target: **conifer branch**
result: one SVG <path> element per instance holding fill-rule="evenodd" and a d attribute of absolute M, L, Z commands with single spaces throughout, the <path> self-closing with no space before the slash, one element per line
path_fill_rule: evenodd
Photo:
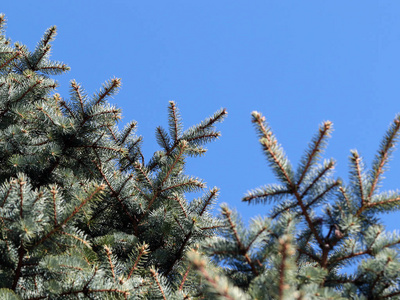
<path fill-rule="evenodd" d="M 281 258 L 281 262 L 279 268 L 279 286 L 278 284 L 279 290 L 279 298 L 280 300 L 284 300 L 285 298 L 285 294 L 284 296 L 285 290 L 289 289 L 287 284 L 285 284 L 286 262 L 288 254 L 287 251 L 288 253 L 287 241 L 280 239 L 279 241 L 281 249 L 280 248 Z"/>
<path fill-rule="evenodd" d="M 281 209 L 275 211 L 275 213 L 271 214 L 271 218 L 274 219 L 284 212 L 290 211 L 292 209 L 298 206 L 298 202 L 294 200 L 290 205 L 285 203 Z"/>
<path fill-rule="evenodd" d="M 311 219 L 311 218 L 308 212 L 307 213 L 307 208 L 304 204 L 301 195 L 300 196 L 296 190 L 294 193 L 294 194 L 299 205 L 301 209 L 302 213 L 303 217 L 304 216 L 309 228 L 313 234 L 319 245 L 321 249 L 321 250 L 325 249 L 325 245 L 323 241 L 315 227 L 315 225 Z"/>
<path fill-rule="evenodd" d="M 384 168 L 389 159 L 389 154 L 390 156 L 391 151 L 394 147 L 399 134 L 400 128 L 400 116 L 397 116 L 393 122 L 386 135 L 382 143 L 381 148 L 377 155 L 375 163 L 373 165 L 373 174 L 372 176 L 373 180 L 369 191 L 368 198 L 371 198 L 375 190 L 381 176 Z"/>
<path fill-rule="evenodd" d="M 271 164 L 275 165 L 278 175 L 281 174 L 280 178 L 287 184 L 288 188 L 293 189 L 295 188 L 292 178 L 291 174 L 289 173 L 290 167 L 285 168 L 285 157 L 283 151 L 278 143 L 271 130 L 267 126 L 265 122 L 265 117 L 256 111 L 252 113 L 253 118 L 252 122 L 257 124 L 259 132 L 261 136 L 260 142 L 271 163 Z"/>
<path fill-rule="evenodd" d="M 46 54 L 50 51 L 51 47 L 52 46 L 48 45 L 43 47 L 45 48 L 40 50 L 42 50 L 42 51 L 41 55 L 36 59 L 36 63 L 33 65 L 32 66 L 32 70 L 37 71 L 39 70 L 38 67 L 37 67 L 40 62 Z"/>
<path fill-rule="evenodd" d="M 152 198 L 151 198 L 136 185 L 134 183 L 133 188 L 148 201 L 151 201 Z"/>
<path fill-rule="evenodd" d="M 14 62 L 13 65 L 13 67 L 21 73 L 23 73 L 23 71 L 17 63 L 18 62 Z M 22 51 L 18 50 L 19 51 L 22 53 Z"/>
<path fill-rule="evenodd" d="M 142 166 L 139 162 L 135 162 L 133 165 L 134 168 L 140 175 L 142 177 L 145 179 L 147 184 L 154 190 L 153 182 L 152 181 L 149 177 L 147 172 L 143 169 L 143 164 Z"/>
<path fill-rule="evenodd" d="M 375 236 L 373 242 L 364 250 L 356 252 L 354 252 L 354 248 L 353 247 L 353 252 L 341 257 L 335 258 L 333 262 L 330 264 L 335 264 L 338 262 L 352 258 L 359 256 L 369 254 L 367 255 L 371 255 L 372 253 L 372 248 L 374 245 L 377 239 L 380 234 L 380 232 L 378 231 Z M 393 243 L 395 244 L 386 245 L 384 248 L 392 246 L 398 243 Z M 399 243 L 400 241 L 397 242 Z"/>
<path fill-rule="evenodd" d="M 148 245 L 147 244 L 143 244 L 139 249 L 139 253 L 132 267 L 131 268 L 129 273 L 127 279 L 130 279 L 133 274 L 134 271 L 137 270 L 137 267 L 142 257 L 149 253 L 147 249 L 148 249 Z"/>
<path fill-rule="evenodd" d="M 19 98 L 15 100 L 15 102 L 19 102 L 21 100 L 35 88 L 42 83 L 42 80 L 38 79 L 37 79 L 33 85 L 29 86 L 29 87 Z"/>
<path fill-rule="evenodd" d="M 122 173 L 123 173 L 129 169 L 129 168 L 133 166 L 136 161 L 134 160 L 128 155 L 129 153 L 132 149 L 128 149 L 127 154 L 123 159 L 125 159 L 129 162 L 125 164 L 125 166 L 120 165 L 119 167 L 119 171 Z M 140 154 L 141 158 L 142 158 L 141 161 L 142 165 L 144 165 L 144 159 L 140 152 Z M 139 152 L 141 151 L 137 151 Z"/>
<path fill-rule="evenodd" d="M 95 196 L 99 194 L 105 189 L 105 185 L 101 185 L 97 186 L 93 192 L 82 201 L 81 201 L 80 205 L 76 206 L 72 213 L 64 219 L 64 221 L 60 223 L 56 226 L 48 233 L 44 236 L 31 247 L 32 249 L 41 244 L 61 229 L 64 225 L 68 223 L 70 219 L 74 217 L 82 208 L 88 202 L 92 200 Z"/>
<path fill-rule="evenodd" d="M 121 290 L 116 288 L 102 289 L 97 289 L 81 288 L 83 289 L 75 290 L 70 290 L 59 294 L 60 296 L 77 295 L 74 297 L 78 297 L 80 293 L 86 296 L 89 296 L 89 294 L 102 293 L 106 293 L 110 294 L 115 293 L 121 294 L 124 298 L 125 299 L 129 299 L 127 298 L 130 294 L 130 291 Z M 25 299 L 31 300 L 35 300 L 48 299 L 48 298 L 47 294 L 46 296 L 32 297 L 27 298 Z"/>
<path fill-rule="evenodd" d="M 96 275 L 98 270 L 98 267 L 96 266 L 93 273 L 91 277 L 86 283 L 84 287 L 82 289 L 83 291 L 87 291 L 88 289 L 89 284 L 92 282 Z"/>
<path fill-rule="evenodd" d="M 243 203 L 244 202 L 249 202 L 249 204 L 255 202 L 261 202 L 259 201 L 267 202 L 270 198 L 272 202 L 275 199 L 279 200 L 282 197 L 286 195 L 290 195 L 291 193 L 292 192 L 285 187 L 278 185 L 270 185 L 265 187 L 264 187 L 248 192 L 246 196 L 242 198 Z"/>
<path fill-rule="evenodd" d="M 57 33 L 57 27 L 55 26 L 51 26 L 46 32 L 41 42 L 42 46 L 45 47 L 49 44 L 49 42 L 53 40 Z"/>
<path fill-rule="evenodd" d="M 23 260 L 26 253 L 24 247 L 22 239 L 20 242 L 20 245 L 18 249 L 18 261 L 16 269 L 14 273 L 15 274 L 14 276 L 13 283 L 11 289 L 15 291 L 16 288 L 19 280 L 21 276 L 21 271 L 23 264 Z"/>
<path fill-rule="evenodd" d="M 319 130 L 317 137 L 313 142 L 310 148 L 307 152 L 307 158 L 305 163 L 301 174 L 299 179 L 296 186 L 300 186 L 306 174 L 311 166 L 315 161 L 318 157 L 319 153 L 322 152 L 325 140 L 329 135 L 332 130 L 332 122 L 328 121 L 327 121 L 322 124 L 322 125 Z"/>
<path fill-rule="evenodd" d="M 159 127 L 157 127 L 156 130 L 156 132 L 160 146 L 162 146 L 168 153 L 170 150 L 170 146 L 169 144 L 170 142 L 166 133 L 163 128 Z"/>
<path fill-rule="evenodd" d="M 65 64 L 60 65 L 62 66 L 49 66 L 41 67 L 37 70 L 39 71 L 46 70 L 52 70 L 67 71 L 71 69 Z"/>
<path fill-rule="evenodd" d="M 162 187 L 164 184 L 168 179 L 178 162 L 180 161 L 184 154 L 185 149 L 187 148 L 187 144 L 185 141 L 181 141 L 179 145 L 180 145 L 178 154 L 174 158 L 174 160 L 172 164 L 168 168 L 168 170 L 162 181 L 160 185 Z"/>
<path fill-rule="evenodd" d="M 349 196 L 347 194 L 345 189 L 341 186 L 339 186 L 339 190 L 343 196 L 346 202 L 347 206 L 348 207 L 350 208 L 351 206 Z"/>
<path fill-rule="evenodd" d="M 204 124 L 202 123 L 199 127 L 199 129 L 203 130 L 212 126 L 214 123 L 219 122 L 228 114 L 227 110 L 224 108 L 219 111 L 212 117 L 206 120 L 205 120 Z"/>
<path fill-rule="evenodd" d="M 185 231 L 181 223 L 178 219 L 177 217 L 174 217 L 175 222 L 176 222 L 183 233 L 185 233 Z"/>
<path fill-rule="evenodd" d="M 240 239 L 238 234 L 236 226 L 234 223 L 231 218 L 231 211 L 230 211 L 225 207 L 223 207 L 222 213 L 227 219 L 229 223 L 230 229 L 233 231 L 236 242 L 240 251 L 243 251 L 245 248 Z"/>
<path fill-rule="evenodd" d="M 269 154 L 272 159 L 280 170 L 284 176 L 285 180 L 286 181 L 288 185 L 292 187 L 293 184 L 291 180 L 291 176 L 289 175 L 287 171 L 284 167 L 282 162 L 278 157 L 274 151 L 273 153 L 271 146 L 275 146 L 276 142 L 271 140 L 269 137 L 267 137 L 265 138 L 260 140 L 261 144 L 264 146 L 264 150 L 268 151 Z M 272 145 L 271 143 L 272 141 Z"/>
<path fill-rule="evenodd" d="M 114 283 L 116 278 L 115 274 L 114 267 L 112 260 L 112 256 L 111 258 L 112 253 L 110 249 L 106 244 L 104 247 L 104 248 L 106 252 L 107 257 L 111 272 L 112 272 L 112 276 L 114 280 Z"/>
<path fill-rule="evenodd" d="M 227 288 L 223 290 L 219 289 L 219 284 L 218 279 L 220 278 L 212 278 L 208 273 L 204 265 L 196 265 L 200 272 L 207 281 L 214 289 L 218 290 L 219 294 L 225 298 L 226 299 L 231 300 L 235 300 L 235 298 L 230 296 L 228 293 L 228 289 Z"/>
<path fill-rule="evenodd" d="M 366 205 L 366 209 L 368 209 L 374 207 L 379 206 L 396 202 L 400 202 L 400 196 L 397 196 L 397 197 L 390 199 L 382 201 L 376 202 L 371 202 Z"/>
<path fill-rule="evenodd" d="M 60 267 L 71 269 L 79 271 L 83 271 L 85 270 L 79 267 L 66 265 L 64 264 L 60 264 Z"/>
<path fill-rule="evenodd" d="M 86 247 L 91 248 L 91 246 L 88 242 L 81 238 L 75 235 L 73 235 L 69 233 L 63 231 L 59 231 L 61 232 L 59 233 L 70 237 L 77 240 L 86 246 Z"/>
<path fill-rule="evenodd" d="M 205 202 L 204 200 L 204 204 L 200 212 L 199 211 L 199 216 L 202 216 L 206 210 L 207 207 L 211 204 L 214 197 L 216 197 L 219 191 L 219 189 L 215 187 L 210 191 L 209 198 L 208 196 Z"/>
<path fill-rule="evenodd" d="M 56 124 L 49 114 L 46 112 L 42 106 L 37 106 L 37 110 L 43 113 L 50 121 L 55 127 L 56 125 Z"/>
<path fill-rule="evenodd" d="M 248 252 L 253 244 L 263 232 L 267 231 L 268 228 L 264 226 L 264 227 L 261 228 L 257 233 L 248 243 L 247 247 L 245 249 L 246 252 Z"/>
<path fill-rule="evenodd" d="M 125 144 L 125 143 L 127 139 L 130 135 L 136 128 L 137 124 L 136 122 L 130 122 L 127 126 L 127 130 L 125 130 L 123 135 L 120 137 L 119 142 L 121 145 Z M 141 137 L 138 138 L 141 139 Z"/>
<path fill-rule="evenodd" d="M 2 69 L 10 63 L 15 59 L 19 57 L 20 55 L 21 57 L 21 53 L 18 50 L 17 52 L 2 64 L 0 66 L 0 70 Z"/>
<path fill-rule="evenodd" d="M 370 294 L 372 294 L 373 290 L 374 290 L 376 285 L 379 281 L 380 280 L 381 280 L 384 274 L 384 271 L 383 270 L 381 271 L 377 274 L 376 275 L 376 276 L 370 288 Z M 388 264 L 388 260 L 385 265 L 386 268 Z"/>
<path fill-rule="evenodd" d="M 57 226 L 58 225 L 57 216 L 56 199 L 57 191 L 55 187 L 54 185 L 50 191 L 51 195 L 52 193 L 53 207 L 54 222 L 54 226 Z"/>
<path fill-rule="evenodd" d="M 196 141 L 202 139 L 212 138 L 216 138 L 220 137 L 221 134 L 218 132 L 213 132 L 209 133 L 204 133 L 194 137 L 190 138 L 185 138 L 185 141 L 190 142 Z"/>
<path fill-rule="evenodd" d="M 183 277 L 180 285 L 179 286 L 179 290 L 182 291 L 183 289 L 183 287 L 187 278 L 188 275 L 191 269 L 191 267 L 192 266 L 188 265 L 187 269 Z"/>
<path fill-rule="evenodd" d="M 177 195 L 174 195 L 173 201 L 174 199 L 177 203 L 178 202 L 179 205 L 186 218 L 188 218 L 188 215 L 185 208 L 184 207 L 179 198 Z"/>
<path fill-rule="evenodd" d="M 2 203 L 0 207 L 0 208 L 4 208 L 3 207 L 8 199 L 10 194 L 14 187 L 17 182 L 17 180 L 13 179 L 11 179 L 9 183 L 9 188 L 7 189 L 7 193 L 5 195 Z"/>
<path fill-rule="evenodd" d="M 181 121 L 178 109 L 173 101 L 170 101 L 169 112 L 169 119 L 168 121 L 170 129 L 170 134 L 174 141 L 172 145 L 171 144 L 169 150 L 164 154 L 166 157 L 170 156 L 179 145 L 184 142 L 196 141 L 203 138 L 215 138 L 219 137 L 219 133 L 214 132 L 197 137 L 184 137 L 186 136 L 180 137 L 181 127 Z M 228 113 L 226 112 L 217 113 L 217 117 L 215 117 L 215 121 L 209 121 L 214 118 L 210 118 L 204 122 L 206 123 L 208 122 L 214 123 L 218 121 L 221 121 L 222 117 Z M 153 162 L 149 164 L 148 169 L 151 171 L 157 167 L 157 163 L 153 161 Z M 204 130 L 202 127 L 198 129 Z M 179 134 L 176 133 L 177 130 Z"/>
<path fill-rule="evenodd" d="M 309 257 L 316 262 L 319 262 L 321 259 L 315 255 L 309 252 L 302 248 L 298 248 L 297 250 L 300 254 L 304 255 L 308 256 Z M 300 256 L 299 254 L 299 259 L 300 257 Z"/>
<path fill-rule="evenodd" d="M 202 227 L 201 227 L 198 229 L 205 231 L 203 230 L 218 229 L 224 227 L 221 225 L 215 225 L 217 226 Z"/>
<path fill-rule="evenodd" d="M 104 86 L 104 90 L 99 92 L 97 95 L 97 99 L 94 104 L 95 105 L 99 104 L 101 102 L 108 96 L 114 93 L 121 85 L 121 79 L 119 78 L 114 78 L 112 79 L 111 80 L 111 84 L 108 85 L 110 86 Z"/>
<path fill-rule="evenodd" d="M 400 291 L 398 289 L 398 291 L 390 293 L 390 294 L 380 296 L 382 300 L 383 299 L 388 299 L 386 298 L 391 299 L 393 297 L 399 296 L 400 295 Z"/>
<path fill-rule="evenodd" d="M 364 209 L 364 207 L 366 203 L 367 199 L 365 199 L 364 190 L 364 184 L 361 163 L 361 159 L 359 155 L 356 151 L 352 151 L 351 161 L 353 164 L 356 180 L 358 190 L 359 188 L 359 193 L 361 201 L 360 207 L 358 212 L 357 213 L 357 217 Z"/>
<path fill-rule="evenodd" d="M 353 252 L 347 255 L 337 258 L 328 265 L 334 265 L 339 262 L 345 260 L 353 258 L 364 255 L 371 254 L 371 250 L 369 249 L 368 249 L 361 251 L 357 252 Z"/>
<path fill-rule="evenodd" d="M 226 277 L 218 275 L 213 274 L 210 269 L 206 267 L 206 262 L 198 254 L 193 251 L 189 252 L 189 258 L 191 262 L 194 267 L 202 276 L 210 287 L 213 294 L 220 296 L 219 298 L 229 300 L 248 300 L 250 299 L 249 295 L 242 292 L 238 287 L 234 286 L 228 281 Z"/>
<path fill-rule="evenodd" d="M 156 200 L 159 195 L 159 191 L 155 191 L 153 195 L 148 204 L 145 211 L 143 213 L 139 218 L 138 222 L 140 225 L 140 223 L 145 216 L 148 212 L 153 204 L 155 200 Z"/>
<path fill-rule="evenodd" d="M 23 83 L 15 78 L 16 77 L 14 77 L 10 78 L 11 81 L 18 84 L 22 85 Z M 3 82 L 1 86 L 2 86 L 7 82 Z M 11 89 L 11 84 L 9 84 L 9 89 Z M 29 76 L 25 76 L 26 78 L 30 78 L 30 76 L 28 77 Z"/>
<path fill-rule="evenodd" d="M 80 106 L 81 110 L 82 115 L 83 114 L 85 113 L 84 104 L 85 106 L 84 99 L 84 98 L 81 93 L 81 86 L 74 80 L 70 82 L 72 88 L 75 93 L 76 96 L 79 101 Z"/>
<path fill-rule="evenodd" d="M 301 196 L 304 197 L 307 193 L 328 171 L 335 169 L 335 161 L 331 160 L 324 166 L 325 167 L 321 170 L 320 170 L 318 174 L 313 180 L 302 193 Z"/>
<path fill-rule="evenodd" d="M 190 179 L 186 182 L 181 182 L 164 188 L 160 190 L 160 193 L 162 193 L 169 190 L 174 189 L 181 187 L 194 185 L 199 188 L 204 188 L 205 186 L 203 183 L 193 179 Z"/>
<path fill-rule="evenodd" d="M 135 232 L 137 232 L 137 227 L 138 221 L 135 220 L 130 213 L 128 209 L 123 202 L 123 201 L 119 196 L 119 195 L 114 189 L 109 181 L 107 177 L 104 173 L 101 167 L 95 162 L 94 162 L 96 166 L 106 183 L 111 192 L 111 195 L 117 199 L 124 211 L 130 220 L 135 229 Z"/>
<path fill-rule="evenodd" d="M 82 126 L 88 121 L 96 117 L 103 115 L 107 115 L 109 114 L 114 116 L 114 120 L 116 120 L 120 119 L 119 112 L 120 111 L 116 109 L 112 109 L 110 110 L 100 111 L 100 112 L 93 114 L 87 115 L 83 122 L 81 123 L 81 127 Z M 103 127 L 102 125 L 101 127 Z M 105 125 L 104 127 L 106 127 Z"/>
<path fill-rule="evenodd" d="M 167 300 L 163 287 L 162 287 L 158 278 L 158 274 L 159 275 L 154 269 L 150 269 L 150 271 L 162 295 L 164 300 Z"/>
<path fill-rule="evenodd" d="M 179 140 L 180 130 L 180 118 L 179 113 L 175 104 L 172 100 L 168 103 L 170 104 L 169 111 L 170 118 L 169 119 L 169 123 L 171 130 L 171 136 L 173 137 L 175 145 L 176 144 L 177 144 Z"/>
<path fill-rule="evenodd" d="M 231 217 L 231 213 L 228 209 L 224 207 L 222 212 L 226 217 L 229 223 L 230 229 L 233 231 L 236 242 L 239 250 L 239 254 L 243 256 L 251 268 L 252 271 L 255 276 L 258 276 L 259 274 L 258 270 L 255 267 L 254 263 L 248 254 L 248 251 L 250 247 L 245 247 L 240 238 L 238 234 L 236 226 L 232 220 Z"/>
<path fill-rule="evenodd" d="M 15 45 L 15 46 L 21 53 L 24 58 L 25 61 L 29 68 L 29 69 L 34 70 L 29 58 L 28 57 L 22 46 L 18 44 Z M 19 67 L 18 69 L 19 69 L 22 74 L 23 69 L 22 71 Z"/>
<path fill-rule="evenodd" d="M 20 205 L 20 211 L 19 209 L 20 218 L 23 218 L 23 207 L 24 203 L 23 205 L 24 198 L 23 187 L 26 183 L 23 179 L 19 179 L 18 181 L 19 185 L 19 189 Z"/>
<path fill-rule="evenodd" d="M 96 142 L 90 145 L 81 145 L 71 146 L 69 147 L 78 148 L 87 148 L 96 149 L 107 150 L 115 152 L 124 152 L 124 150 L 120 148 L 116 148 L 104 146 L 97 145 Z"/>
<path fill-rule="evenodd" d="M 168 276 L 168 275 L 173 269 L 173 268 L 178 260 L 183 256 L 183 252 L 191 238 L 193 233 L 192 229 L 188 234 L 186 234 L 184 239 L 181 243 L 181 245 L 179 249 L 175 255 L 174 254 L 174 259 L 172 263 L 170 263 L 170 267 L 166 270 L 165 275 Z M 193 219 L 192 226 L 192 228 L 195 222 Z"/>
<path fill-rule="evenodd" d="M 64 107 L 71 117 L 76 120 L 77 118 L 70 108 L 68 106 L 64 100 L 63 100 L 59 102 L 61 107 Z"/>
<path fill-rule="evenodd" d="M 327 194 L 333 189 L 341 184 L 341 181 L 336 181 L 326 186 L 323 192 L 316 196 L 310 201 L 305 205 L 306 209 L 310 208 L 310 207 Z"/>
<path fill-rule="evenodd" d="M 131 179 L 132 181 L 133 175 L 134 174 L 129 174 L 124 181 L 120 186 L 120 188 L 118 190 L 117 194 L 120 194 L 126 185 Z"/>
<path fill-rule="evenodd" d="M 114 141 L 114 142 L 118 143 L 118 138 L 117 138 L 115 133 L 113 129 L 112 129 L 110 125 L 107 125 L 106 127 L 111 135 Z"/>
<path fill-rule="evenodd" d="M 170 268 L 166 271 L 166 275 L 168 275 L 172 269 L 178 259 L 179 259 L 183 256 L 183 252 L 193 234 L 193 227 L 196 223 L 196 219 L 192 217 L 192 226 L 191 230 L 187 235 L 186 233 L 185 238 L 181 244 L 181 246 L 177 253 L 176 253 L 174 262 L 170 264 Z M 202 216 L 206 209 L 218 192 L 218 188 L 213 188 L 210 192 L 210 194 L 204 202 L 203 208 L 201 210 L 198 216 Z M 209 228 L 200 228 L 200 230 L 214 229 L 216 229 L 211 227 Z M 178 220 L 175 219 L 178 223 L 184 233 L 184 230 L 178 221 Z M 186 217 L 189 217 L 188 216 L 182 206 L 182 210 L 184 211 Z"/>

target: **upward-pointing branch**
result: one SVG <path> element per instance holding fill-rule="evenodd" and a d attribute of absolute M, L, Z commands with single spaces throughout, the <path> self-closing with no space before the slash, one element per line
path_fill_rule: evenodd
<path fill-rule="evenodd" d="M 311 142 L 310 148 L 306 153 L 306 157 L 304 160 L 305 162 L 299 179 L 297 183 L 298 187 L 301 184 L 307 172 L 313 163 L 315 162 L 319 155 L 317 154 L 321 153 L 325 145 L 324 145 L 326 140 L 329 136 L 329 135 L 332 130 L 332 122 L 328 121 L 327 121 L 322 124 L 322 125 L 319 130 L 317 135 L 315 139 L 314 137 L 312 144 Z"/>
<path fill-rule="evenodd" d="M 265 121 L 265 117 L 256 111 L 252 113 L 253 118 L 252 122 L 257 124 L 256 128 L 259 134 L 261 143 L 269 161 L 278 176 L 278 178 L 284 181 L 289 188 L 294 189 L 295 187 L 292 176 L 292 172 L 291 167 L 286 158 L 282 148 L 278 144 L 276 139 L 272 132 L 268 126 Z"/>
<path fill-rule="evenodd" d="M 368 194 L 368 199 L 372 196 L 378 184 L 380 178 L 384 171 L 384 168 L 389 159 L 391 152 L 392 152 L 399 134 L 400 128 L 400 116 L 397 116 L 394 120 L 385 136 L 383 141 L 382 141 L 380 149 L 373 164 L 372 171 L 372 176 L 373 180 Z"/>

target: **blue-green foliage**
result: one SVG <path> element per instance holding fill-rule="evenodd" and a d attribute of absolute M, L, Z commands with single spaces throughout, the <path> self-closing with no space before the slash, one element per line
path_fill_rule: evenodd
<path fill-rule="evenodd" d="M 63 73 L 69 69 L 64 63 L 50 61 L 51 42 L 56 34 L 56 27 L 51 27 L 31 53 L 24 45 L 10 43 L 1 30 L 0 42 L 0 299 L 186 299 L 188 294 L 201 294 L 198 277 L 185 256 L 190 249 L 197 249 L 202 240 L 213 235 L 221 223 L 209 213 L 219 191 L 215 188 L 208 191 L 203 181 L 184 172 L 187 157 L 205 153 L 204 145 L 218 138 L 219 134 L 213 126 L 224 118 L 226 111 L 222 109 L 198 125 L 184 130 L 176 103 L 170 102 L 168 109 L 168 130 L 158 127 L 156 136 L 161 147 L 147 163 L 141 151 L 142 137 L 135 135 L 136 122 L 128 123 L 121 131 L 118 126 L 122 110 L 107 102 L 109 98 L 117 93 L 121 83 L 120 79 L 114 78 L 104 84 L 91 98 L 77 82 L 72 80 L 69 99 L 54 92 L 58 83 L 48 76 Z M 188 201 L 186 193 L 204 191 L 204 197 Z M 2 31 L 5 25 L 4 16 L 0 16 L 0 24 Z"/>
<path fill-rule="evenodd" d="M 56 27 L 49 28 L 32 53 L 25 45 L 13 44 L 4 34 L 5 19 L 0 15 L 0 299 L 289 299 L 400 299 L 400 281 L 399 234 L 386 232 L 378 217 L 378 213 L 395 211 L 400 208 L 400 195 L 398 191 L 380 192 L 379 187 L 400 132 L 400 117 L 396 117 L 384 137 L 369 171 L 356 150 L 351 152 L 349 185 L 333 177 L 334 159 L 323 160 L 322 155 L 332 130 L 332 122 L 323 122 L 295 170 L 260 112 L 253 112 L 252 119 L 269 165 L 279 182 L 253 189 L 242 200 L 253 204 L 266 203 L 275 205 L 268 216 L 254 218 L 247 228 L 236 213 L 223 204 L 219 219 L 212 216 L 211 211 L 219 192 L 217 188 L 207 189 L 203 180 L 184 173 L 187 157 L 203 155 L 206 151 L 205 145 L 220 136 L 214 125 L 224 119 L 226 112 L 223 108 L 200 123 L 185 130 L 176 103 L 170 102 L 168 108 L 168 128 L 156 127 L 156 139 L 160 147 L 147 161 L 141 151 L 142 137 L 135 134 L 138 125 L 133 120 L 120 130 L 121 110 L 107 101 L 117 93 L 121 84 L 120 78 L 112 78 L 90 98 L 78 82 L 72 81 L 68 100 L 55 92 L 57 84 L 50 76 L 69 71 L 65 63 L 50 61 L 51 42 L 56 34 Z M 188 201 L 187 193 L 203 191 L 202 197 Z"/>
<path fill-rule="evenodd" d="M 366 169 L 357 151 L 352 151 L 350 158 L 350 182 L 347 186 L 339 179 L 333 178 L 334 160 L 322 160 L 321 156 L 332 129 L 332 123 L 328 121 L 323 123 L 309 145 L 295 172 L 263 116 L 255 111 L 252 115 L 266 159 L 280 183 L 258 188 L 247 193 L 243 200 L 250 203 L 275 203 L 268 217 L 253 219 L 247 229 L 236 212 L 230 210 L 227 206 L 223 206 L 221 217 L 224 226 L 221 235 L 212 238 L 204 245 L 205 253 L 224 268 L 217 271 L 205 268 L 206 258 L 196 253 L 191 254 L 194 265 L 205 282 L 210 299 L 246 299 L 243 295 L 252 299 L 400 299 L 400 259 L 399 254 L 400 234 L 386 232 L 378 217 L 379 213 L 397 211 L 400 207 L 400 197 L 397 191 L 384 192 L 378 191 L 381 179 L 400 133 L 400 116 L 396 117 L 384 137 L 370 171 Z"/>

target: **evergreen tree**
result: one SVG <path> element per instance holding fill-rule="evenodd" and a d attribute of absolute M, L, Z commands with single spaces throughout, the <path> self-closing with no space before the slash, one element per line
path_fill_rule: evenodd
<path fill-rule="evenodd" d="M 396 117 L 383 138 L 371 169 L 367 170 L 358 151 L 351 151 L 350 162 L 350 182 L 346 185 L 339 179 L 333 179 L 334 159 L 320 161 L 332 129 L 332 123 L 328 121 L 322 124 L 302 157 L 296 171 L 292 166 L 264 117 L 259 112 L 252 112 L 252 118 L 269 165 L 280 183 L 267 185 L 249 192 L 242 200 L 251 204 L 267 203 L 275 204 L 268 217 L 260 217 L 252 220 L 248 229 L 244 226 L 237 213 L 223 205 L 221 218 L 224 225 L 222 234 L 209 240 L 204 247 L 208 255 L 224 267 L 222 271 L 208 268 L 206 258 L 194 252 L 190 256 L 203 280 L 210 299 L 394 299 L 400 299 L 400 259 L 399 254 L 400 234 L 388 233 L 379 218 L 379 214 L 394 212 L 400 208 L 400 192 L 383 192 L 379 190 L 382 179 L 400 132 L 400 116 Z"/>
<path fill-rule="evenodd" d="M 147 161 L 141 150 L 142 137 L 135 135 L 137 124 L 131 121 L 121 131 L 118 126 L 122 111 L 107 102 L 117 92 L 122 82 L 114 77 L 90 98 L 78 83 L 72 80 L 70 98 L 66 100 L 56 93 L 57 82 L 51 77 L 69 70 L 65 63 L 50 61 L 51 42 L 56 34 L 56 27 L 50 28 L 32 53 L 26 46 L 12 43 L 4 34 L 5 18 L 0 15 L 0 299 L 372 299 L 400 299 L 400 262 L 398 252 L 399 234 L 386 232 L 378 214 L 396 211 L 400 206 L 400 192 L 382 192 L 379 187 L 400 132 L 400 117 L 396 117 L 386 133 L 370 170 L 366 169 L 359 154 L 352 150 L 350 158 L 350 181 L 348 185 L 333 176 L 335 161 L 320 159 L 332 130 L 332 122 L 323 122 L 297 167 L 293 168 L 264 117 L 256 111 L 252 116 L 266 158 L 279 183 L 267 185 L 249 192 L 242 200 L 252 204 L 274 203 L 270 216 L 254 218 L 247 229 L 237 212 L 222 204 L 220 218 L 212 217 L 211 210 L 218 195 L 218 188 L 207 190 L 203 180 L 185 174 L 186 158 L 204 155 L 206 144 L 219 137 L 214 125 L 224 119 L 226 111 L 222 109 L 199 124 L 184 130 L 178 108 L 173 101 L 168 104 L 168 129 L 156 128 L 156 137 L 160 149 Z M 203 191 L 203 196 L 189 201 L 187 193 Z"/>
<path fill-rule="evenodd" d="M 156 128 L 157 141 L 161 148 L 147 163 L 141 151 L 142 138 L 134 133 L 138 124 L 131 122 L 121 130 L 117 127 L 122 111 L 106 101 L 116 93 L 122 82 L 117 77 L 105 83 L 97 93 L 89 97 L 78 83 L 72 80 L 70 97 L 67 101 L 54 91 L 58 85 L 50 76 L 64 73 L 68 68 L 64 63 L 50 61 L 51 42 L 56 34 L 56 27 L 50 27 L 32 53 L 26 46 L 17 43 L 13 45 L 4 35 L 5 20 L 3 14 L 0 18 L 0 163 L 0 299 L 189 299 L 193 295 L 200 294 L 198 277 L 185 256 L 189 249 L 197 248 L 201 241 L 212 236 L 221 222 L 210 214 L 210 210 L 218 195 L 218 188 L 207 190 L 203 180 L 185 174 L 185 162 L 188 157 L 200 156 L 206 152 L 204 145 L 219 137 L 214 125 L 225 117 L 226 111 L 222 109 L 199 124 L 184 131 L 178 109 L 173 101 L 168 106 L 168 131 L 161 127 Z M 188 202 L 186 193 L 204 191 L 203 197 Z"/>

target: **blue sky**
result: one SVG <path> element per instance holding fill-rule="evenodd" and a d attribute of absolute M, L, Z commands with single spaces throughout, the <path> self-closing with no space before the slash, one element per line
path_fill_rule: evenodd
<path fill-rule="evenodd" d="M 155 126 L 168 124 L 166 110 L 169 100 L 177 101 L 186 127 L 198 122 L 223 106 L 229 111 L 228 119 L 219 126 L 222 133 L 220 140 L 208 146 L 209 151 L 205 157 L 189 160 L 188 173 L 204 179 L 210 187 L 217 186 L 221 188 L 219 203 L 225 202 L 239 210 L 246 220 L 253 216 L 265 213 L 270 209 L 261 205 L 249 206 L 240 200 L 247 190 L 269 183 L 276 182 L 264 159 L 250 120 L 250 111 L 257 110 L 264 114 L 292 162 L 295 166 L 308 142 L 323 120 L 333 120 L 335 130 L 325 156 L 338 159 L 337 175 L 347 181 L 349 149 L 359 149 L 369 167 L 381 139 L 388 126 L 400 109 L 400 17 L 400 1 L 228 1 L 222 0 L 182 1 L 65 1 L 31 1 L 2 1 L 0 11 L 6 14 L 8 21 L 7 35 L 33 48 L 46 29 L 52 25 L 57 25 L 59 34 L 53 46 L 53 58 L 67 63 L 71 68 L 70 72 L 58 78 L 60 84 L 59 91 L 63 97 L 68 97 L 68 83 L 72 78 L 83 84 L 89 94 L 94 93 L 104 81 L 115 76 L 123 79 L 122 91 L 111 101 L 123 110 L 123 123 L 133 119 L 139 122 L 139 134 L 144 135 L 144 149 L 148 160 L 152 152 L 158 149 L 154 136 Z M 396 190 L 399 186 L 400 152 L 395 152 L 383 188 Z M 398 214 L 382 215 L 389 229 L 396 229 Z"/>

